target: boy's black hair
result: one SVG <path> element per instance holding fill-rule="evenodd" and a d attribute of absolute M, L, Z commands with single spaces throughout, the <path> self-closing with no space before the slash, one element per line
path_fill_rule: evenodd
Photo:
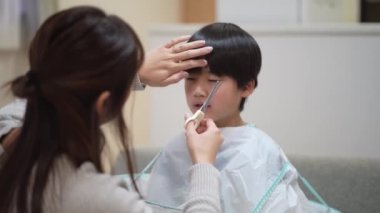
<path fill-rule="evenodd" d="M 261 52 L 259 46 L 254 38 L 248 33 L 235 24 L 229 23 L 213 23 L 202 28 L 191 36 L 188 42 L 199 40 L 205 40 L 207 46 L 213 46 L 213 51 L 202 58 L 207 60 L 210 72 L 218 76 L 228 76 L 235 80 L 240 89 L 244 88 L 250 81 L 254 80 L 256 88 L 258 84 L 257 77 L 260 71 L 261 65 Z M 244 107 L 245 99 L 243 98 L 238 109 L 242 111 Z M 189 70 L 187 72 L 197 72 L 201 71 L 201 68 L 197 68 Z"/>

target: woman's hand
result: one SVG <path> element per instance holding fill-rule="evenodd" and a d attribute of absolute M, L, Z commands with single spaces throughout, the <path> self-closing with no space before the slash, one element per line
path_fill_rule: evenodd
<path fill-rule="evenodd" d="M 186 70 L 197 67 L 203 67 L 207 65 L 207 61 L 203 59 L 191 59 L 193 58 L 205 55 L 212 51 L 212 47 L 204 47 L 205 41 L 201 40 L 188 43 L 182 43 L 188 40 L 191 36 L 183 36 L 172 40 L 165 45 L 147 52 L 144 62 L 138 74 L 141 82 L 150 86 L 166 86 L 180 81 L 188 75 L 184 70 Z"/>
<path fill-rule="evenodd" d="M 223 141 L 223 137 L 220 131 L 216 126 L 212 119 L 206 119 L 201 123 L 202 131 L 197 130 L 195 127 L 194 122 L 189 122 L 186 127 L 186 140 L 187 144 L 193 163 L 193 164 L 202 163 L 206 163 L 213 164 L 216 158 L 217 153 Z"/>

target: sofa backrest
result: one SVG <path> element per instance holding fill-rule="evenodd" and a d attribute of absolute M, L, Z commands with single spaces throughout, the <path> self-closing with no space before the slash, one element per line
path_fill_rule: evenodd
<path fill-rule="evenodd" d="M 360 212 L 380 212 L 380 159 L 362 159 L 340 158 L 330 158 L 299 156 L 289 156 L 289 158 L 292 163 L 297 169 L 301 175 L 305 177 L 314 187 L 326 202 L 333 207 L 342 211 L 343 212 L 351 212 L 355 213 Z M 303 187 L 306 194 L 311 198 L 305 187 Z M 300 180 L 300 185 L 302 185 Z"/>

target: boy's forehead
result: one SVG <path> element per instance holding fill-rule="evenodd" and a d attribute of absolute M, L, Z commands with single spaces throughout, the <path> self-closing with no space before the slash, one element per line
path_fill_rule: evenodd
<path fill-rule="evenodd" d="M 203 72 L 209 72 L 210 74 L 211 71 L 209 66 L 204 66 L 206 67 L 202 67 L 201 70 Z"/>

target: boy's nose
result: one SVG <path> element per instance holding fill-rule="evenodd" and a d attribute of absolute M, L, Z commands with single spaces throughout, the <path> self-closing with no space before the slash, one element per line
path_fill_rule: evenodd
<path fill-rule="evenodd" d="M 194 91 L 194 96 L 197 97 L 206 97 L 208 93 L 207 87 L 204 85 L 199 85 L 201 84 L 197 85 Z"/>

